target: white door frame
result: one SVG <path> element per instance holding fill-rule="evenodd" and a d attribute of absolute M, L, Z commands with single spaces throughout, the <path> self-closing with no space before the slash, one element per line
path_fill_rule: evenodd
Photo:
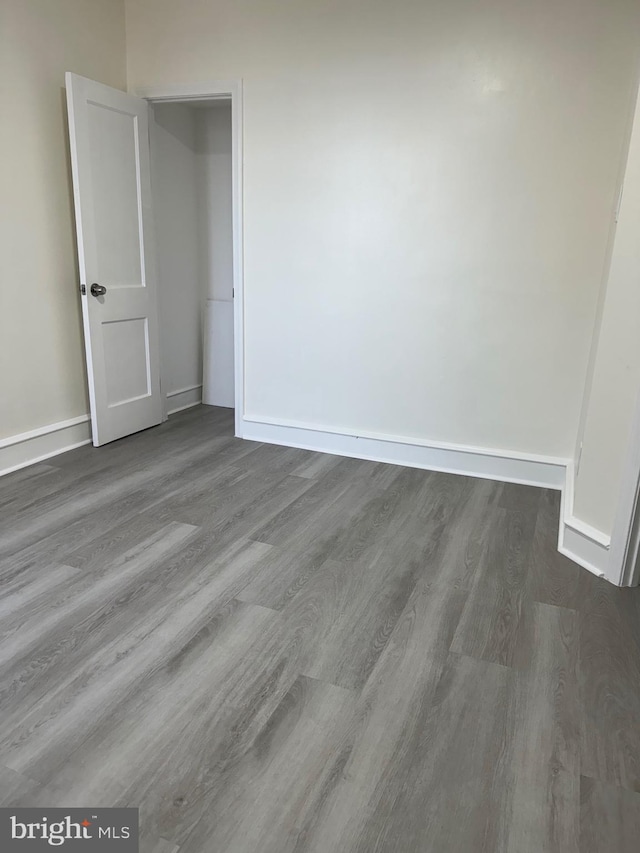
<path fill-rule="evenodd" d="M 614 521 L 610 547 L 610 564 L 613 582 L 621 586 L 637 586 L 640 582 L 640 397 L 639 395 L 632 425 L 630 439 L 625 458 L 618 504 Z"/>
<path fill-rule="evenodd" d="M 153 103 L 183 102 L 209 100 L 231 100 L 232 146 L 232 221 L 233 243 L 234 379 L 235 415 L 235 436 L 241 438 L 244 413 L 244 309 L 243 266 L 243 134 L 242 79 L 212 81 L 200 84 L 171 84 L 136 88 L 131 94 Z"/>

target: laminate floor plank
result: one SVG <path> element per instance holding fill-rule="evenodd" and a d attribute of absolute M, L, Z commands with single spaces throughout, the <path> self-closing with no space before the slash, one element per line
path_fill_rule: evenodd
<path fill-rule="evenodd" d="M 269 541 L 286 556 L 279 570 L 262 573 L 241 594 L 241 599 L 279 608 L 299 594 L 307 582 L 324 583 L 319 567 L 328 559 L 334 564 L 348 565 L 359 564 L 355 570 L 346 569 L 340 573 L 347 583 L 364 583 L 370 590 L 377 590 L 376 578 L 385 575 L 388 579 L 387 591 L 399 604 L 422 572 L 428 572 L 448 521 L 459 507 L 461 480 L 445 475 L 434 481 L 423 471 L 411 472 L 390 466 L 373 469 L 372 476 L 356 477 L 353 485 L 345 489 L 336 468 L 287 510 L 254 535 L 259 541 Z"/>
<path fill-rule="evenodd" d="M 110 565 L 125 553 L 128 552 L 172 522 L 163 523 L 154 517 L 143 512 L 132 514 L 121 522 L 103 532 L 101 527 L 94 528 L 94 537 L 76 547 L 72 544 L 70 548 L 60 547 L 60 555 L 67 565 L 72 566 L 86 574 L 94 572 Z"/>
<path fill-rule="evenodd" d="M 171 418 L 157 427 L 139 432 L 127 437 L 97 448 L 87 445 L 54 458 L 53 463 L 58 468 L 74 472 L 81 477 L 87 474 L 97 476 L 114 468 L 119 469 L 135 466 L 152 467 L 158 460 L 159 453 L 164 458 L 184 453 L 185 445 L 210 451 L 235 443 L 233 437 L 233 417 L 222 410 L 203 407 L 197 411 L 186 411 L 177 418 Z M 244 453 L 251 450 L 251 443 L 245 442 L 243 447 Z M 184 439 L 188 433 L 188 442 Z"/>
<path fill-rule="evenodd" d="M 3 620 L 0 647 L 0 703 L 4 711 L 0 723 L 0 739 L 11 731 L 13 723 L 23 721 L 25 705 L 31 712 L 39 701 L 46 707 L 57 690 L 70 678 L 74 680 L 87 660 L 106 656 L 114 645 L 119 647 L 144 635 L 143 628 L 150 620 L 153 626 L 164 617 L 158 606 L 168 598 L 165 610 L 171 606 L 171 593 L 164 590 L 158 563 L 192 535 L 194 529 L 184 525 L 171 525 L 115 562 L 101 577 L 74 572 L 60 585 L 53 597 L 46 593 L 28 602 L 28 606 L 16 609 Z M 147 604 L 140 619 L 138 606 Z M 150 606 L 144 597 L 152 599 L 154 606 Z"/>
<path fill-rule="evenodd" d="M 334 543 L 345 529 L 350 527 L 356 514 L 363 509 L 376 493 L 397 476 L 397 468 L 375 468 L 375 474 L 384 476 L 358 476 L 356 470 L 363 472 L 364 468 L 355 469 L 350 465 L 351 476 L 345 476 L 341 465 L 341 473 L 334 471 L 316 483 L 264 526 L 250 534 L 254 540 L 275 545 L 273 549 L 266 557 L 264 566 L 255 578 L 239 595 L 242 600 L 277 609 L 284 607 L 304 586 L 328 558 Z"/>
<path fill-rule="evenodd" d="M 239 471 L 234 465 L 235 459 L 229 459 L 227 454 L 213 470 L 201 470 L 203 466 L 198 466 L 198 472 L 189 472 L 183 483 L 172 475 L 171 483 L 135 493 L 128 501 L 136 511 L 123 521 L 104 530 L 104 525 L 97 525 L 94 529 L 94 537 L 89 539 L 83 538 L 77 547 L 60 549 L 60 555 L 66 563 L 81 567 L 108 562 L 112 553 L 118 553 L 150 533 L 175 519 L 188 516 L 190 506 L 206 507 L 208 512 L 219 506 L 224 506 L 238 500 L 239 484 L 250 476 L 247 472 Z"/>
<path fill-rule="evenodd" d="M 582 775 L 640 792 L 640 649 L 636 641 L 637 623 L 628 617 L 635 615 L 636 611 L 627 609 L 625 601 L 635 596 L 636 590 L 618 589 L 605 582 L 590 587 L 590 595 L 583 601 L 580 613 L 580 661 L 579 666 L 582 736 Z"/>
<path fill-rule="evenodd" d="M 53 559 L 59 563 L 65 562 L 65 557 L 98 537 L 111 534 L 122 524 L 127 524 L 138 516 L 141 510 L 156 500 L 158 494 L 150 489 L 143 489 L 124 496 L 117 496 L 97 507 L 79 513 L 75 520 L 51 531 L 42 537 L 35 537 L 32 542 L 21 549 L 0 557 L 0 582 L 23 571 L 49 565 Z M 162 523 L 156 523 L 154 529 L 162 527 Z"/>
<path fill-rule="evenodd" d="M 305 586 L 327 561 L 325 549 L 304 538 L 296 547 L 283 548 L 269 545 L 269 550 L 262 559 L 253 577 L 236 596 L 242 601 L 256 604 L 276 610 L 282 610 Z M 342 523 L 342 517 L 335 523 Z"/>
<path fill-rule="evenodd" d="M 443 475 L 436 479 L 432 473 L 416 469 L 398 469 L 392 482 L 379 492 L 373 494 L 350 524 L 344 528 L 331 544 L 329 555 L 332 559 L 348 564 L 358 561 L 369 561 L 381 557 L 389 561 L 397 557 L 407 564 L 415 560 L 424 562 L 426 555 L 439 531 L 434 530 L 438 524 L 441 529 L 446 522 L 445 517 L 455 499 L 449 500 L 448 487 L 455 488 L 458 484 L 451 475 Z M 422 535 L 416 537 L 412 528 L 416 521 L 423 528 Z"/>
<path fill-rule="evenodd" d="M 560 492 L 545 489 L 541 494 L 531 552 L 529 573 L 528 592 L 532 599 L 540 602 L 575 609 L 579 608 L 579 597 L 584 588 L 593 585 L 595 578 L 586 574 L 584 570 L 557 550 L 557 540 L 560 511 Z"/>
<path fill-rule="evenodd" d="M 318 479 L 330 472 L 341 463 L 342 457 L 325 453 L 313 453 L 309 452 L 309 457 L 291 471 L 292 475 L 314 479 Z"/>
<path fill-rule="evenodd" d="M 33 499 L 34 494 L 41 496 L 56 488 L 57 483 L 61 475 L 61 471 L 53 465 L 45 463 L 37 463 L 3 476 L 2 481 L 2 489 L 0 493 L 0 518 L 4 524 L 8 520 L 8 512 L 13 512 L 16 507 L 23 506 Z"/>
<path fill-rule="evenodd" d="M 280 517 L 275 518 L 276 527 L 270 538 L 282 544 L 266 556 L 267 564 L 238 596 L 243 600 L 279 608 L 296 624 L 305 624 L 304 641 L 310 648 L 308 661 L 301 665 L 303 674 L 341 686 L 354 689 L 362 686 L 384 647 L 418 580 L 429 573 L 429 565 L 435 558 L 443 532 L 459 501 L 458 479 L 443 477 L 434 481 L 422 472 L 411 472 L 415 477 L 408 481 L 402 471 L 383 489 L 367 489 L 368 497 L 360 500 L 361 510 L 349 520 L 348 504 L 342 507 L 346 494 L 326 502 L 332 513 L 319 512 L 324 531 L 303 526 L 299 512 L 295 513 L 297 528 L 311 533 L 310 560 L 304 558 L 288 517 L 284 526 Z M 389 513 L 394 513 L 394 522 L 382 549 L 377 533 Z M 282 552 L 301 555 L 298 563 L 287 558 L 283 569 L 275 563 Z M 343 563 L 331 558 L 323 562 L 317 558 L 337 551 L 351 562 Z M 358 507 L 356 496 L 349 496 L 349 502 Z"/>
<path fill-rule="evenodd" d="M 529 670 L 515 672 L 511 717 L 507 739 L 510 778 L 503 795 L 498 849 L 515 853 L 526 851 L 580 853 L 580 731 L 579 722 L 581 709 L 578 686 L 579 637 L 577 614 L 573 611 L 543 604 L 534 604 L 533 611 L 532 655 Z"/>
<path fill-rule="evenodd" d="M 120 488 L 108 495 L 103 493 L 103 502 L 80 508 L 74 521 L 42 536 L 34 536 L 32 542 L 16 552 L 12 548 L 8 556 L 0 557 L 0 579 L 32 566 L 55 560 L 75 565 L 89 554 L 94 555 L 94 541 L 101 537 L 101 546 L 109 548 L 109 542 L 116 544 L 120 537 L 126 538 L 125 530 L 140 519 L 140 529 L 158 529 L 171 521 L 202 517 L 209 521 L 218 503 L 240 505 L 258 501 L 261 489 L 266 491 L 275 484 L 281 484 L 280 492 L 285 491 L 281 476 L 274 475 L 260 486 L 255 482 L 243 492 L 234 486 L 240 480 L 251 479 L 251 472 L 237 470 L 232 464 L 248 452 L 243 442 L 237 442 L 232 451 L 221 452 L 218 466 L 209 459 L 204 462 L 198 457 L 194 463 L 195 471 L 189 465 L 180 473 L 184 478 L 178 477 L 174 469 L 162 466 L 157 476 L 147 475 L 150 482 L 142 488 L 130 492 L 126 480 L 120 483 Z M 311 483 L 296 477 L 293 483 L 301 492 L 311 487 Z M 292 489 L 291 500 L 298 496 Z M 205 473 L 199 473 L 204 466 Z"/>
<path fill-rule="evenodd" d="M 452 645 L 453 652 L 508 666 L 527 667 L 533 651 L 532 603 L 526 593 L 530 552 L 536 517 L 518 510 L 498 509 L 491 523 L 492 531 L 485 550 L 479 561 L 466 607 Z"/>
<path fill-rule="evenodd" d="M 520 511 L 535 516 L 539 506 L 542 490 L 536 487 L 526 485 L 511 483 L 504 483 L 502 486 L 498 506 L 504 509 L 514 511 Z"/>
<path fill-rule="evenodd" d="M 417 586 L 360 695 L 353 725 L 353 743 L 342 773 L 299 848 L 306 851 L 382 851 L 481 850 L 486 831 L 485 822 L 493 784 L 488 755 L 500 754 L 509 684 L 514 675 L 506 668 L 449 655 L 448 648 L 467 593 L 431 588 L 422 584 Z"/>
<path fill-rule="evenodd" d="M 442 528 L 442 536 L 437 559 L 431 560 L 425 568 L 425 577 L 432 583 L 446 584 L 452 589 L 471 589 L 476 578 L 490 538 L 493 534 L 493 524 L 495 516 L 500 514 L 497 508 L 503 484 L 492 480 L 465 478 L 458 478 L 461 491 L 452 515 L 448 516 L 447 522 Z"/>
<path fill-rule="evenodd" d="M 640 845 L 640 793 L 617 787 L 604 782 L 587 777 L 581 777 L 581 840 L 580 853 L 637 853 Z"/>
<path fill-rule="evenodd" d="M 171 842 L 161 838 L 155 838 L 145 833 L 140 836 L 139 843 L 139 853 L 178 853 L 179 847 Z"/>
<path fill-rule="evenodd" d="M 67 565 L 59 565 L 53 564 L 49 567 L 42 566 L 32 567 L 31 571 L 20 572 L 16 576 L 4 579 L 3 586 L 3 594 L 0 598 L 0 623 L 4 622 L 4 626 L 9 620 L 29 607 L 36 599 L 55 596 L 61 585 L 79 573 L 77 568 Z"/>
<path fill-rule="evenodd" d="M 382 795 L 377 805 L 375 818 L 369 821 L 352 849 L 357 852 L 414 850 L 435 853 L 447 849 L 493 853 L 497 848 L 500 812 L 496 805 L 505 787 L 508 771 L 501 759 L 504 751 L 504 731 L 508 716 L 513 674 L 509 669 L 465 657 L 450 654 L 430 702 L 424 702 L 423 726 L 413 732 L 413 749 L 395 769 L 392 783 L 381 786 Z"/>
<path fill-rule="evenodd" d="M 618 590 L 557 554 L 558 492 L 235 440 L 233 411 L 199 405 L 161 425 L 100 448 L 84 447 L 0 479 L 0 805 L 139 807 L 142 853 L 523 853 L 627 853 L 638 848 L 640 772 L 640 590 Z"/>
<path fill-rule="evenodd" d="M 218 786 L 201 816 L 180 844 L 181 851 L 224 850 L 233 853 L 287 853 L 298 849 L 307 829 L 341 774 L 349 753 L 349 736 L 355 698 L 351 692 L 300 675 L 255 736 L 232 756 L 224 756 L 218 775 Z M 298 783 L 302 775 L 305 780 L 304 786 Z"/>
<path fill-rule="evenodd" d="M 388 466 L 377 463 L 366 463 L 359 460 L 342 460 L 340 464 L 318 482 L 308 481 L 310 486 L 298 499 L 257 529 L 252 535 L 256 540 L 289 549 L 298 547 L 302 542 L 313 547 L 320 536 L 322 548 L 336 536 L 335 519 L 340 519 L 339 532 L 351 526 L 351 519 L 397 478 L 402 470 L 396 466 Z"/>
<path fill-rule="evenodd" d="M 2 481 L 3 485 L 2 493 L 0 496 L 0 507 L 7 503 L 7 499 L 17 495 L 27 496 L 29 492 L 25 492 L 25 487 L 31 488 L 37 485 L 38 490 L 43 488 L 43 479 L 57 472 L 60 469 L 54 464 L 56 460 L 54 459 L 48 462 L 40 462 L 24 467 L 3 475 Z"/>
<path fill-rule="evenodd" d="M 234 601 L 214 608 L 190 596 L 188 611 L 175 616 L 138 647 L 128 673 L 114 668 L 108 693 L 121 692 L 117 702 L 111 700 L 112 712 L 103 716 L 99 724 L 90 718 L 67 748 L 77 759 L 71 763 L 54 743 L 39 739 L 38 775 L 46 786 L 69 796 L 118 804 L 135 802 L 143 811 L 145 828 L 155 837 L 166 837 L 167 814 L 190 822 L 187 805 L 193 807 L 198 818 L 206 805 L 199 793 L 203 773 L 208 772 L 207 757 L 231 750 L 245 728 L 258 731 L 297 678 L 294 665 L 273 651 L 280 636 L 280 616 L 273 611 Z M 60 724 L 83 717 L 92 698 L 86 691 L 60 719 Z M 173 791 L 170 799 L 159 797 L 165 811 L 151 815 L 161 787 L 168 786 Z M 194 756 L 188 763 L 183 760 L 185 753 Z M 210 769 L 215 784 L 215 761 Z"/>
<path fill-rule="evenodd" d="M 71 521 L 93 510 L 101 510 L 104 504 L 114 500 L 121 500 L 145 487 L 152 486 L 156 490 L 164 484 L 171 486 L 175 481 L 177 472 L 184 473 L 191 465 L 199 467 L 206 462 L 211 465 L 211 456 L 215 454 L 216 443 L 228 443 L 228 439 L 224 438 L 176 449 L 171 454 L 163 454 L 161 460 L 156 459 L 153 465 L 146 465 L 139 456 L 124 470 L 112 465 L 96 479 L 90 474 L 85 474 L 78 478 L 71 478 L 62 491 L 32 502 L 30 506 L 0 532 L 0 555 L 9 555 L 43 538 L 50 532 L 65 526 Z"/>
<path fill-rule="evenodd" d="M 300 469 L 305 470 L 314 455 L 312 451 L 298 448 L 292 448 L 280 445 L 266 445 L 254 442 L 246 442 L 252 448 L 252 452 L 243 459 L 247 468 L 255 472 L 290 474 L 296 476 L 294 472 Z"/>
<path fill-rule="evenodd" d="M 216 599 L 216 586 L 210 592 L 201 586 L 196 593 L 191 589 L 186 592 L 180 609 L 173 609 L 170 602 L 159 618 L 150 617 L 147 622 L 130 630 L 128 634 L 107 644 L 50 689 L 48 696 L 31 704 L 20 720 L 14 718 L 2 723 L 0 742 L 5 765 L 47 783 L 54 781 L 59 769 L 69 764 L 68 760 L 94 732 L 99 731 L 98 741 L 102 741 L 113 725 L 125 712 L 128 696 L 137 694 L 161 670 L 171 669 L 180 655 L 184 655 L 199 634 L 207 632 L 211 623 L 224 609 Z M 255 617 L 256 606 L 242 605 L 246 610 L 251 608 L 256 629 L 267 619 L 276 619 L 277 613 L 264 609 Z M 185 703 L 185 683 L 177 685 L 172 701 L 181 706 Z M 148 734 L 151 730 L 151 717 L 137 714 L 137 722 Z M 166 696 L 161 705 L 165 711 L 173 704 Z M 124 774 L 116 782 L 123 785 L 131 774 Z M 125 761 L 130 762 L 132 756 L 124 752 Z M 205 678 L 202 683 L 210 690 L 209 681 Z M 239 674 L 241 669 L 235 659 L 234 664 Z M 170 720 L 164 715 L 165 726 Z M 78 775 L 76 767 L 71 774 Z M 136 761 L 141 759 L 139 750 Z"/>
<path fill-rule="evenodd" d="M 410 567 L 379 561 L 374 564 L 360 563 L 349 566 L 330 560 L 321 566 L 293 600 L 283 609 L 283 615 L 295 625 L 301 625 L 300 642 L 304 644 L 306 653 L 300 663 L 303 674 L 347 688 L 357 689 L 362 687 L 386 644 L 417 582 L 417 573 Z"/>
<path fill-rule="evenodd" d="M 193 505 L 180 509 L 172 514 L 181 521 L 203 527 L 221 542 L 229 542 L 236 538 L 254 537 L 255 532 L 265 521 L 278 515 L 313 487 L 315 481 L 282 474 L 258 472 L 248 474 L 237 482 L 231 496 L 222 496 L 220 500 L 208 500 L 205 504 Z"/>
<path fill-rule="evenodd" d="M 44 794 L 46 801 L 41 799 L 44 788 L 40 783 L 26 777 L 7 767 L 0 765 L 0 807 L 22 807 L 53 806 L 49 793 Z"/>
<path fill-rule="evenodd" d="M 57 496 L 75 485 L 77 477 L 68 473 L 64 469 L 48 466 L 47 470 L 36 479 L 14 484 L 9 482 L 6 487 L 4 483 L 0 500 L 0 516 L 3 531 L 10 530 L 13 525 L 19 522 L 27 511 L 37 512 L 40 507 L 44 505 L 47 499 L 57 500 Z"/>
<path fill-rule="evenodd" d="M 291 492 L 290 502 L 299 496 L 294 493 L 294 486 L 302 494 L 313 486 L 312 481 L 290 476 L 276 470 L 253 470 L 233 465 L 213 477 L 207 489 L 207 477 L 186 488 L 175 489 L 171 495 L 163 496 L 144 510 L 160 520 L 179 519 L 185 522 L 210 527 L 225 523 L 237 516 L 256 503 L 272 500 L 274 496 L 281 493 L 288 497 Z"/>
<path fill-rule="evenodd" d="M 71 567 L 59 567 L 59 581 L 53 594 L 45 577 L 40 581 L 33 579 L 34 595 L 25 594 L 31 587 L 23 588 L 10 612 L 5 614 L 0 631 L 0 661 L 16 660 L 18 655 L 28 653 L 30 648 L 29 637 L 51 636 L 57 624 L 70 619 L 77 621 L 81 612 L 92 612 L 93 608 L 102 607 L 110 595 L 118 596 L 122 593 L 123 583 L 154 567 L 157 561 L 171 549 L 176 549 L 195 532 L 194 526 L 172 523 L 146 539 L 111 565 L 103 568 L 101 576 L 81 572 Z"/>

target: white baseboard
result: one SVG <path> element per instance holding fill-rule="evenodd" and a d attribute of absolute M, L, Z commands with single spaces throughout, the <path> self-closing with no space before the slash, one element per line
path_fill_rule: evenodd
<path fill-rule="evenodd" d="M 614 577 L 611 564 L 610 536 L 584 522 L 574 515 L 574 486 L 575 470 L 571 461 L 567 466 L 561 506 L 558 546 L 559 552 L 563 554 L 590 572 L 615 584 L 619 583 L 618 577 Z"/>
<path fill-rule="evenodd" d="M 5 438 L 0 440 L 0 476 L 50 458 L 67 451 L 91 442 L 90 415 L 83 415 L 78 417 Z"/>
<path fill-rule="evenodd" d="M 274 422 L 267 418 L 245 417 L 242 422 L 242 438 L 251 440 L 302 448 L 321 452 L 477 477 L 556 489 L 563 489 L 568 460 L 558 457 L 548 457 L 520 454 L 508 451 L 449 444 L 373 433 L 357 434 L 348 431 L 334 432 L 320 426 L 288 422 Z"/>
<path fill-rule="evenodd" d="M 167 415 L 171 415 L 202 403 L 202 384 L 198 384 L 167 393 Z"/>
<path fill-rule="evenodd" d="M 616 583 L 609 575 L 609 546 L 605 545 L 573 526 L 568 521 L 561 519 L 558 547 L 558 551 L 592 573 L 613 583 Z"/>

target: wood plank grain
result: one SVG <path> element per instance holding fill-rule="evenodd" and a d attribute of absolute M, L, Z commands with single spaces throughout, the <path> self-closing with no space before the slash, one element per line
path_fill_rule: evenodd
<path fill-rule="evenodd" d="M 580 853 L 580 705 L 578 687 L 578 664 L 579 650 L 578 617 L 574 611 L 538 603 L 533 608 L 532 658 L 528 669 L 516 671 L 508 725 L 508 780 L 503 791 L 500 812 L 499 850 Z"/>
<path fill-rule="evenodd" d="M 619 590 L 581 570 L 556 553 L 557 492 L 235 440 L 232 411 L 197 406 L 152 429 L 99 449 L 84 447 L 3 480 L 0 595 L 0 803 L 14 805 L 128 805 L 141 807 L 143 853 L 255 853 L 442 853 L 583 853 L 629 851 L 637 847 L 640 770 L 640 590 Z"/>
<path fill-rule="evenodd" d="M 581 777 L 581 820 L 580 853 L 637 853 L 640 845 L 640 792 L 635 792 L 586 777 Z"/>
<path fill-rule="evenodd" d="M 557 547 L 560 507 L 560 492 L 549 490 L 541 490 L 540 498 L 531 552 L 528 585 L 528 594 L 533 600 L 548 604 L 560 606 L 575 610 L 580 608 L 580 595 L 595 579 L 575 563 L 557 551 Z"/>
<path fill-rule="evenodd" d="M 438 685 L 448 660 L 448 647 L 463 605 L 465 593 L 461 591 L 434 590 L 422 583 L 414 591 L 385 648 L 372 671 L 357 703 L 349 746 L 343 770 L 294 849 L 316 853 L 327 850 L 355 851 L 366 850 L 421 850 L 432 849 L 414 845 L 414 835 L 425 832 L 425 821 L 416 814 L 405 822 L 404 830 L 390 824 L 401 797 L 414 783 L 413 771 L 432 766 L 439 742 L 443 747 L 442 762 L 447 754 L 446 744 L 451 730 L 447 724 L 441 733 L 427 727 Z M 422 800 L 419 809 L 423 816 L 428 801 Z M 504 678 L 500 670 L 497 678 Z"/>
<path fill-rule="evenodd" d="M 636 640 L 637 627 L 630 618 L 635 611 L 626 607 L 624 602 L 636 597 L 636 590 L 618 589 L 603 581 L 591 585 L 580 612 L 580 685 L 582 741 L 582 775 L 640 792 L 640 649 Z"/>
<path fill-rule="evenodd" d="M 451 647 L 453 652 L 508 666 L 528 667 L 532 654 L 532 607 L 526 591 L 529 557 L 536 516 L 518 511 L 499 509 L 491 521 L 492 531 L 485 550 L 479 562 L 466 606 Z"/>

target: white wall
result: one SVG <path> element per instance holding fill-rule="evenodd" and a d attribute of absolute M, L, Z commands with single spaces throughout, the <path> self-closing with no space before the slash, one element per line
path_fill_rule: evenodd
<path fill-rule="evenodd" d="M 577 517 L 608 535 L 612 533 L 628 449 L 631 427 L 640 395 L 640 100 L 636 111 L 609 276 L 606 284 L 601 321 L 596 333 L 596 354 L 589 394 L 585 402 L 585 418 L 580 467 L 576 478 L 574 512 Z"/>
<path fill-rule="evenodd" d="M 0 438 L 11 437 L 87 414 L 88 410 L 69 167 L 64 83 L 66 69 L 119 88 L 125 88 L 125 49 L 124 4 L 121 0 L 2 0 L 0 7 L 0 74 L 4 82 L 0 128 L 0 195 L 2 199 L 2 221 L 0 229 Z"/>
<path fill-rule="evenodd" d="M 127 0 L 128 86 L 243 77 L 244 85 L 244 160 L 246 359 L 246 414 L 252 416 L 542 454 L 572 456 L 594 317 L 638 57 L 638 4 L 633 0 L 558 0 L 515 4 L 509 0 L 432 0 L 428 2 L 365 0 L 341 3 L 211 0 Z"/>
<path fill-rule="evenodd" d="M 196 121 L 194 109 L 181 104 L 156 104 L 153 108 L 154 119 L 151 123 L 152 190 L 155 216 L 158 265 L 160 330 L 163 393 L 169 394 L 169 409 L 184 403 L 181 399 L 171 403 L 180 391 L 202 385 L 202 303 L 203 287 L 200 261 L 201 243 L 198 195 L 201 183 L 196 144 Z M 199 391 L 185 398 L 185 402 L 191 402 L 200 397 Z"/>

